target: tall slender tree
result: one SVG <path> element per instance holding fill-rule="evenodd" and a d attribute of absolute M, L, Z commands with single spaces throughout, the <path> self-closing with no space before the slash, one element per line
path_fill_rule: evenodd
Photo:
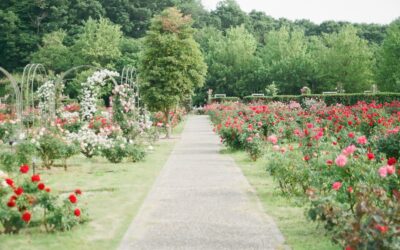
<path fill-rule="evenodd" d="M 207 67 L 204 61 L 203 56 L 198 45 L 193 37 L 192 20 L 190 16 L 184 16 L 180 11 L 175 8 L 168 8 L 159 15 L 153 18 L 151 24 L 150 29 L 145 38 L 143 53 L 140 60 L 140 77 L 142 81 L 142 95 L 145 102 L 150 110 L 156 111 L 160 110 L 164 112 L 167 124 L 167 138 L 171 136 L 170 116 L 170 112 L 186 98 L 192 97 L 195 87 L 201 87 L 204 83 Z"/>

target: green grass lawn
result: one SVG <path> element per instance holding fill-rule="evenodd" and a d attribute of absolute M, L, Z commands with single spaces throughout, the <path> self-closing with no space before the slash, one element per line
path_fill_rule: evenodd
<path fill-rule="evenodd" d="M 321 250 L 340 249 L 339 247 L 332 244 L 328 237 L 324 236 L 324 232 L 322 228 L 317 228 L 318 225 L 306 219 L 304 209 L 295 201 L 281 195 L 280 194 L 276 184 L 266 170 L 266 161 L 261 159 L 256 162 L 251 161 L 245 152 L 232 152 L 227 150 L 223 150 L 222 153 L 232 156 L 250 183 L 254 188 L 267 214 L 273 217 L 278 226 L 285 238 L 288 245 L 295 250 Z"/>
<path fill-rule="evenodd" d="M 48 234 L 40 230 L 26 230 L 17 235 L 0 235 L 0 250 L 11 249 L 16 250 L 20 249 L 41 250 L 51 249 L 64 250 L 77 249 L 81 250 L 88 249 L 105 250 L 116 249 L 130 224 L 172 150 L 177 139 L 167 140 L 161 139 L 154 147 L 154 152 L 149 154 L 143 162 L 133 163 L 110 164 L 105 158 L 86 159 L 81 155 L 69 160 L 69 167 L 67 172 L 60 168 L 54 168 L 50 170 L 38 170 L 46 184 L 56 191 L 69 193 L 79 187 L 84 193 L 79 203 L 86 207 L 91 220 L 87 224 L 80 225 L 68 232 L 60 232 Z M 185 124 L 181 123 L 175 130 L 175 136 L 181 133 Z"/>

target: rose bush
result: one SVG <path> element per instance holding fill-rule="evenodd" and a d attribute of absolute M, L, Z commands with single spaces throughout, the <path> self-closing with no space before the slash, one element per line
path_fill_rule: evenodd
<path fill-rule="evenodd" d="M 0 171 L 0 223 L 4 233 L 18 233 L 21 229 L 29 227 L 38 227 L 48 232 L 53 231 L 62 231 L 69 230 L 76 225 L 86 221 L 87 216 L 82 208 L 78 204 L 78 200 L 77 196 L 81 195 L 83 191 L 77 190 L 67 198 L 62 195 L 56 194 L 50 187 L 46 185 L 44 180 L 37 174 L 29 176 L 29 165 L 21 165 L 20 170 L 18 175 L 12 177 Z"/>
<path fill-rule="evenodd" d="M 213 104 L 205 107 L 215 125 L 215 130 L 221 137 L 221 141 L 229 147 L 246 150 L 253 159 L 259 158 L 251 154 L 255 142 L 264 144 L 258 148 L 266 147 L 267 169 L 279 185 L 281 190 L 285 195 L 298 197 L 304 201 L 308 200 L 307 213 L 310 218 L 321 223 L 331 236 L 333 241 L 348 249 L 398 249 L 400 245 L 399 194 L 400 183 L 398 166 L 400 134 L 400 102 L 396 102 L 380 104 L 360 102 L 352 106 L 335 105 L 327 106 L 320 102 L 307 100 L 305 106 L 294 102 L 287 104 L 274 102 L 267 105 L 219 104 Z"/>

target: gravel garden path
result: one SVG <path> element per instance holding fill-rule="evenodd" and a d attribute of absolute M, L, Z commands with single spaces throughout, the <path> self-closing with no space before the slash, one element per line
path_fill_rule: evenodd
<path fill-rule="evenodd" d="M 273 220 L 264 213 L 257 197 L 239 168 L 230 157 L 219 153 L 221 146 L 218 136 L 213 131 L 207 116 L 190 116 L 183 132 L 172 153 L 134 220 L 129 227 L 118 249 L 124 250 L 129 249 L 175 249 L 282 249 L 286 249 L 283 237 Z"/>

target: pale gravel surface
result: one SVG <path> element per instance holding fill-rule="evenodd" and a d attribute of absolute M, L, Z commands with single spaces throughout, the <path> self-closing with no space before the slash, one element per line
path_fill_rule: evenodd
<path fill-rule="evenodd" d="M 212 128 L 207 116 L 190 116 L 181 137 L 169 158 L 137 215 L 125 235 L 119 247 L 120 250 L 133 249 L 175 249 L 288 249 L 284 244 L 284 239 L 273 220 L 263 212 L 259 201 L 240 169 L 230 157 L 219 153 L 221 147 L 218 136 L 212 132 Z"/>

